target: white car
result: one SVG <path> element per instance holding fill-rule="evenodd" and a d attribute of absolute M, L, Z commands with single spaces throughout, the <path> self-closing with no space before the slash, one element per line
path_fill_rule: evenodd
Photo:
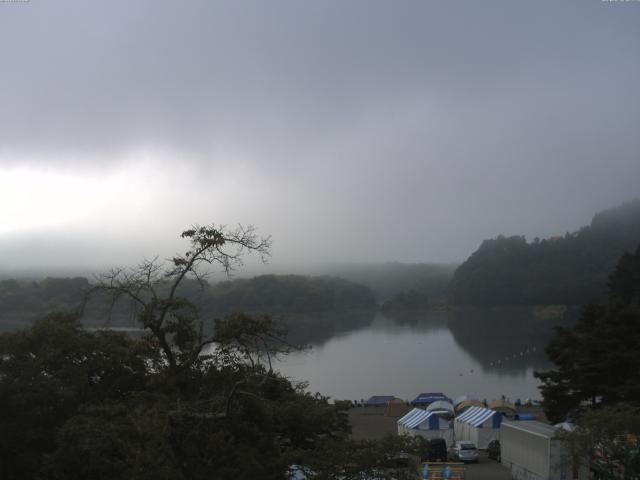
<path fill-rule="evenodd" d="M 456 441 L 454 445 L 449 449 L 449 455 L 450 459 L 458 461 L 467 462 L 478 462 L 478 450 L 474 443 L 467 441 Z"/>

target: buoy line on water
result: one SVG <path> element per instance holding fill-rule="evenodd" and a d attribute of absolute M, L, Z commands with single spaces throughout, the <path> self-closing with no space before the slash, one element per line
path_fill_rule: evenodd
<path fill-rule="evenodd" d="M 504 359 L 498 359 L 494 361 L 489 363 L 489 367 L 498 366 L 502 366 L 503 364 L 516 359 L 523 358 L 526 356 L 537 352 L 537 347 L 534 346 L 513 354 L 505 356 Z"/>

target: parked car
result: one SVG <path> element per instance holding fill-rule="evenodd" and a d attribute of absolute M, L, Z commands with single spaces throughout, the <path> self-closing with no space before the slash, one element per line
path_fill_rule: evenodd
<path fill-rule="evenodd" d="M 458 441 L 449 449 L 449 456 L 451 460 L 466 462 L 478 462 L 478 450 L 475 444 L 471 442 L 465 441 Z"/>
<path fill-rule="evenodd" d="M 443 462 L 447 460 L 447 446 L 446 441 L 442 438 L 433 438 L 429 440 L 429 455 L 428 462 Z"/>
<path fill-rule="evenodd" d="M 488 458 L 489 458 L 493 459 L 499 462 L 501 462 L 501 450 L 500 441 L 498 440 L 494 440 L 489 443 L 487 448 Z"/>

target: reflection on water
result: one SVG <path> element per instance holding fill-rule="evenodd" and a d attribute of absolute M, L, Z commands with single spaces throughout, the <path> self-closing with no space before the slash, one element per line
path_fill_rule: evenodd
<path fill-rule="evenodd" d="M 458 310 L 451 313 L 448 326 L 457 344 L 472 356 L 484 370 L 500 372 L 520 371 L 532 368 L 539 370 L 550 366 L 544 350 L 552 333 L 553 325 L 559 324 L 557 320 L 553 321 L 536 319 L 528 309 L 503 309 L 472 309 Z M 569 319 L 562 322 L 567 323 Z"/>
<path fill-rule="evenodd" d="M 476 310 L 445 312 L 431 312 L 391 319 L 379 313 L 373 316 L 364 315 L 355 322 L 345 323 L 323 319 L 322 324 L 337 326 L 329 331 L 307 327 L 297 331 L 296 341 L 312 344 L 310 352 L 292 354 L 280 364 L 280 369 L 285 375 L 310 382 L 310 389 L 336 398 L 359 399 L 374 395 L 395 395 L 409 400 L 418 393 L 426 391 L 442 391 L 452 397 L 465 393 L 489 399 L 505 395 L 512 399 L 539 398 L 536 381 L 533 377 L 533 371 L 550 367 L 543 351 L 555 322 L 547 320 L 538 320 L 525 310 L 510 309 Z"/>
<path fill-rule="evenodd" d="M 295 344 L 307 344 L 318 346 L 350 332 L 362 329 L 370 326 L 376 315 L 375 311 L 364 311 L 326 312 L 298 314 L 288 314 L 276 316 L 288 326 L 288 340 Z"/>

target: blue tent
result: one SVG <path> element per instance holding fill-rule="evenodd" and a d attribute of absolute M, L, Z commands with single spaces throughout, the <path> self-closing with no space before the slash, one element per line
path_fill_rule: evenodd
<path fill-rule="evenodd" d="M 397 397 L 391 396 L 373 396 L 364 402 L 365 407 L 366 406 L 386 406 L 386 404 L 390 401 L 395 399 Z"/>
<path fill-rule="evenodd" d="M 427 406 L 434 402 L 439 401 L 444 401 L 452 403 L 451 399 L 442 393 L 438 392 L 433 393 L 421 393 L 410 403 L 414 406 Z"/>

